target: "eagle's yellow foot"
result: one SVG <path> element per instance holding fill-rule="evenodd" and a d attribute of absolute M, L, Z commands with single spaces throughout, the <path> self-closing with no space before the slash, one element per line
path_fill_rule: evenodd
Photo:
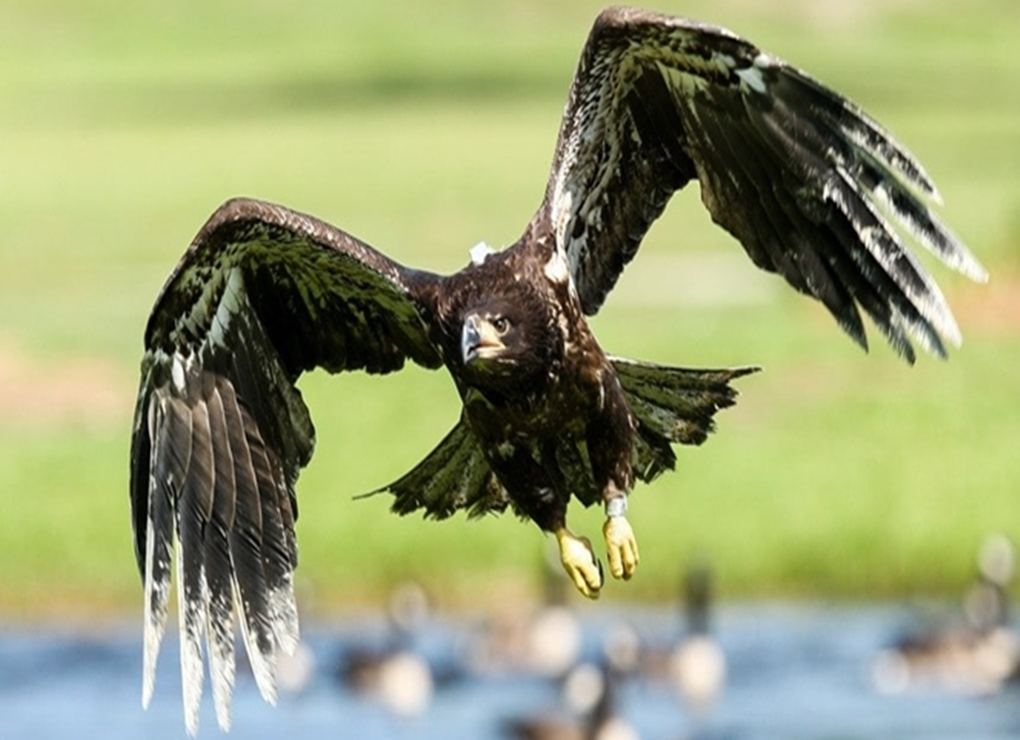
<path fill-rule="evenodd" d="M 630 579 L 639 563 L 639 556 L 637 543 L 632 527 L 623 515 L 608 516 L 603 528 L 610 570 L 614 578 Z"/>
<path fill-rule="evenodd" d="M 590 540 L 586 537 L 577 537 L 564 527 L 554 531 L 559 548 L 561 561 L 566 572 L 582 595 L 591 599 L 598 599 L 603 582 L 603 575 L 602 566 L 595 555 Z"/>

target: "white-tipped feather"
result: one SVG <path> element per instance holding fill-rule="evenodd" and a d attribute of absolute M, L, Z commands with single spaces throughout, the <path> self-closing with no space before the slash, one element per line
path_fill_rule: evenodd
<path fill-rule="evenodd" d="M 883 127 L 860 108 L 847 100 L 842 99 L 841 104 L 846 115 L 837 123 L 845 135 L 858 148 L 870 152 L 885 164 L 886 168 L 897 173 L 918 188 L 940 206 L 943 200 L 934 182 L 914 155 Z M 822 86 L 811 79 L 809 84 L 817 89 Z M 825 95 L 834 95 L 825 91 Z"/>
<path fill-rule="evenodd" d="M 277 700 L 276 673 L 276 659 L 274 646 L 270 646 L 265 653 L 260 648 L 256 636 L 251 633 L 248 624 L 249 605 L 245 604 L 241 596 L 239 586 L 235 576 L 234 583 L 234 598 L 240 612 L 238 621 L 255 682 L 263 699 L 271 705 L 275 705 Z"/>
<path fill-rule="evenodd" d="M 871 191 L 880 205 L 894 215 L 899 223 L 922 245 L 951 268 L 977 282 L 987 282 L 988 272 L 957 236 L 934 214 L 918 201 L 914 200 L 912 204 L 921 213 L 911 211 L 897 205 L 886 184 L 881 183 Z M 900 192 L 901 198 L 906 194 Z"/>
<path fill-rule="evenodd" d="M 299 621 L 292 575 L 288 574 L 285 583 L 278 588 L 272 589 L 269 600 L 273 621 L 274 635 L 278 646 L 286 655 L 293 655 L 300 641 Z"/>
<path fill-rule="evenodd" d="M 860 108 L 846 100 L 840 100 L 842 114 L 837 121 L 822 115 L 832 126 L 832 133 L 850 145 L 853 156 L 850 160 L 835 149 L 825 152 L 847 172 L 855 173 L 852 178 L 855 183 L 868 188 L 875 198 L 909 234 L 951 268 L 977 281 L 987 280 L 987 271 L 960 240 L 908 188 L 913 187 L 928 199 L 941 206 L 942 198 L 934 182 L 918 159 L 892 135 Z M 789 69 L 798 80 L 823 95 L 832 94 L 821 90 L 820 84 L 800 72 Z M 881 178 L 877 182 L 869 183 L 856 179 L 865 175 L 861 161 Z"/>
<path fill-rule="evenodd" d="M 178 616 L 181 633 L 180 648 L 183 699 L 186 730 L 193 737 L 197 735 L 204 676 L 204 668 L 202 652 L 202 620 L 200 616 L 204 610 L 201 603 L 188 600 L 181 592 L 184 581 L 184 567 L 186 554 L 179 536 L 176 543 L 177 553 L 176 559 L 178 592 Z M 204 572 L 202 578 L 204 583 Z"/>
<path fill-rule="evenodd" d="M 210 679 L 216 712 L 218 725 L 225 733 L 231 727 L 231 700 L 236 674 L 236 663 L 234 647 L 233 612 L 232 597 L 230 605 L 214 605 L 211 597 L 207 596 L 207 622 L 206 629 L 209 660 Z"/>
<path fill-rule="evenodd" d="M 837 206 L 854 229 L 862 243 L 923 317 L 933 325 L 937 331 L 958 347 L 962 341 L 962 335 L 942 292 L 901 242 L 896 232 L 870 201 L 859 192 L 856 182 L 843 168 L 837 168 L 838 179 L 826 183 L 825 199 Z M 846 196 L 847 192 L 856 193 L 858 206 L 864 207 L 874 220 L 876 224 L 864 224 Z M 931 352 L 933 346 L 922 330 L 911 322 L 907 322 L 911 334 Z M 900 260 L 904 261 L 921 281 L 922 288 L 918 290 L 909 280 L 902 277 L 903 266 L 896 264 Z"/>
<path fill-rule="evenodd" d="M 162 421 L 164 414 L 161 394 L 156 394 L 157 398 L 150 399 L 146 420 L 149 437 L 153 442 L 150 452 L 149 467 L 150 474 L 147 482 L 148 498 L 148 514 L 146 520 L 146 535 L 144 591 L 143 654 L 143 681 L 142 704 L 147 708 L 152 698 L 159 651 L 166 627 L 170 587 L 169 578 L 171 564 L 167 562 L 156 563 L 156 539 L 159 535 L 156 525 L 156 507 L 160 499 L 159 484 L 154 473 L 158 468 L 157 458 L 162 445 Z M 161 573 L 166 574 L 158 583 L 155 578 L 157 564 Z"/>
<path fill-rule="evenodd" d="M 984 282 L 988 276 L 987 271 L 962 242 L 907 186 L 914 186 L 926 198 L 941 206 L 942 199 L 933 182 L 915 156 L 878 124 L 857 108 L 844 103 L 845 110 L 852 115 L 851 121 L 841 121 L 837 126 L 844 139 L 852 145 L 854 153 L 880 177 L 878 181 L 867 185 L 879 203 L 922 245 L 938 257 L 948 266 L 974 280 Z M 860 172 L 861 164 L 849 161 L 832 153 L 847 170 Z"/>
<path fill-rule="evenodd" d="M 142 702 L 144 709 L 149 706 L 153 694 L 158 656 L 165 630 L 167 615 L 168 587 L 164 584 L 155 584 L 153 579 L 155 534 L 152 521 L 150 517 L 147 524 L 146 543 L 146 560 L 144 590 L 143 645 L 143 683 Z"/>

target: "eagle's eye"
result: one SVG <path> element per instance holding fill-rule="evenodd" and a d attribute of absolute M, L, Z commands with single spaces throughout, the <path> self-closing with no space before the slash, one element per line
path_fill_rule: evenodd
<path fill-rule="evenodd" d="M 491 321 L 491 323 L 498 335 L 505 335 L 511 326 L 510 321 L 504 316 L 498 316 Z"/>

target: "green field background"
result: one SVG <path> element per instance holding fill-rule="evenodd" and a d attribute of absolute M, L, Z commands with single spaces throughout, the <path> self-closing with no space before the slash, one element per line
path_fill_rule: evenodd
<path fill-rule="evenodd" d="M 407 264 L 442 271 L 458 269 L 478 240 L 504 246 L 517 238 L 542 196 L 567 86 L 598 4 L 591 2 L 228 2 L 0 1 L 0 619 L 102 619 L 134 614 L 142 607 L 128 515 L 127 454 L 144 320 L 165 277 L 207 216 L 227 197 L 251 194 L 324 217 Z M 604 347 L 616 354 L 680 365 L 759 364 L 765 372 L 740 381 L 740 403 L 719 416 L 719 432 L 702 449 L 681 449 L 678 472 L 635 490 L 631 512 L 643 553 L 635 580 L 606 586 L 605 600 L 668 601 L 684 564 L 697 557 L 713 562 L 723 598 L 881 598 L 955 594 L 972 574 L 975 547 L 992 530 L 1020 536 L 1020 6 L 1011 0 L 819 2 L 660 0 L 659 9 L 724 24 L 810 72 L 867 108 L 921 158 L 945 196 L 942 214 L 992 272 L 990 283 L 977 287 L 926 258 L 953 305 L 966 341 L 945 363 L 923 356 L 913 368 L 898 360 L 873 331 L 870 355 L 848 342 L 824 310 L 753 267 L 730 237 L 710 224 L 693 185 L 675 198 L 593 325 Z M 447 607 L 460 608 L 537 595 L 545 542 L 536 528 L 510 517 L 434 522 L 391 516 L 385 498 L 351 499 L 401 475 L 430 449 L 457 419 L 458 401 L 447 376 L 413 368 L 386 378 L 313 374 L 300 381 L 318 429 L 317 455 L 299 483 L 299 588 L 305 613 L 332 615 L 373 601 L 399 580 L 416 577 Z M 601 513 L 571 511 L 574 527 L 596 536 Z"/>

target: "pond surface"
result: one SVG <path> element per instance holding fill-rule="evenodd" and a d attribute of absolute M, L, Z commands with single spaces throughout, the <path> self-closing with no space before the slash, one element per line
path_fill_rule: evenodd
<path fill-rule="evenodd" d="M 947 690 L 882 693 L 872 679 L 876 654 L 911 626 L 914 616 L 906 610 L 883 607 L 795 607 L 754 605 L 723 607 L 714 621 L 715 633 L 727 660 L 727 684 L 710 711 L 695 715 L 667 683 L 637 674 L 623 679 L 615 693 L 615 709 L 640 738 L 788 739 L 793 738 L 1020 738 L 1020 689 L 1010 686 L 986 696 L 961 695 Z M 275 709 L 263 703 L 248 672 L 239 665 L 231 736 L 239 738 L 469 738 L 476 740 L 505 737 L 509 720 L 554 713 L 567 718 L 559 683 L 511 669 L 484 675 L 462 675 L 458 666 L 466 635 L 474 634 L 475 622 L 434 619 L 416 639 L 416 646 L 448 680 L 439 680 L 427 710 L 412 718 L 398 718 L 372 700 L 351 692 L 336 681 L 336 669 L 357 647 L 386 641 L 381 621 L 305 626 L 305 638 L 316 668 L 301 693 L 283 693 Z M 0 631 L 0 709 L 4 738 L 184 738 L 176 637 L 169 637 L 161 655 L 155 695 L 147 712 L 141 709 L 141 633 L 134 627 L 98 636 L 12 629 Z M 679 619 L 671 609 L 586 607 L 580 611 L 583 655 L 598 660 L 605 636 L 621 623 L 629 624 L 649 644 L 667 645 L 680 632 Z M 200 737 L 221 737 L 207 686 L 201 713 Z"/>

